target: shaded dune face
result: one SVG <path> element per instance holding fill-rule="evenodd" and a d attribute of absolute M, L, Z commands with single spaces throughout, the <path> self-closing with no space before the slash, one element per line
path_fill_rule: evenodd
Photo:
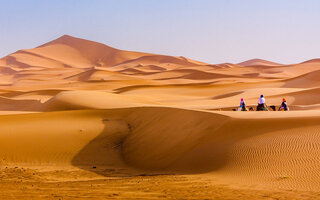
<path fill-rule="evenodd" d="M 149 108 L 142 108 L 135 111 L 132 116 L 127 116 L 132 125 L 132 134 L 129 135 L 124 142 L 122 148 L 124 160 L 134 166 L 140 168 L 159 170 L 170 170 L 172 164 L 176 162 L 184 155 L 198 144 L 201 143 L 208 134 L 212 134 L 224 124 L 228 117 L 217 114 L 202 113 L 200 112 L 173 109 Z M 136 118 L 139 114 L 143 114 L 148 120 Z M 189 166 L 185 164 L 185 169 L 192 168 L 197 164 L 195 163 Z M 174 125 L 170 122 L 174 121 Z M 155 112 L 160 113 L 155 115 Z M 181 116 L 185 116 L 182 119 Z"/>
<path fill-rule="evenodd" d="M 72 158 L 71 163 L 72 165 L 81 167 L 84 166 L 113 166 L 117 167 L 121 166 L 125 166 L 125 162 L 123 162 L 122 155 L 121 147 L 124 140 L 130 133 L 130 125 L 125 121 L 121 119 L 114 118 L 110 117 L 112 118 L 107 118 L 103 119 L 104 128 L 98 136 L 93 139 L 87 144 Z"/>

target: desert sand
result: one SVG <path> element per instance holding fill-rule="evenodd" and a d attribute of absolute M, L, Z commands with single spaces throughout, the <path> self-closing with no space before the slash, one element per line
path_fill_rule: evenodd
<path fill-rule="evenodd" d="M 0 59 L 0 199 L 320 199 L 320 58 L 295 64 L 286 65 L 260 59 L 255 59 L 236 64 L 230 63 L 210 64 L 179 56 L 172 56 L 119 50 L 99 43 L 66 35 L 33 49 L 20 50 Z M 286 98 L 291 111 L 287 112 L 274 111 L 264 112 L 235 112 L 241 98 L 245 98 L 247 105 L 255 108 L 260 94 L 264 94 L 268 105 L 280 106 L 282 98 Z"/>

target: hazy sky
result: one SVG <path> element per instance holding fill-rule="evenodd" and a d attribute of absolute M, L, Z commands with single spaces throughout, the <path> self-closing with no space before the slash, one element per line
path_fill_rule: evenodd
<path fill-rule="evenodd" d="M 121 49 L 188 57 L 210 63 L 231 62 L 235 63 L 254 58 L 260 58 L 283 63 L 293 63 L 300 62 L 310 59 L 320 57 L 320 0 L 0 0 L 0 58 L 19 49 L 32 48 L 66 34 L 99 42 Z"/>

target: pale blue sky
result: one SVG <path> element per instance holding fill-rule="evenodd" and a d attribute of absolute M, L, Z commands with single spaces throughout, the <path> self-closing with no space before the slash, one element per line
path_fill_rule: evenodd
<path fill-rule="evenodd" d="M 99 42 L 121 49 L 188 57 L 210 63 L 232 62 L 236 63 L 253 58 L 260 58 L 283 63 L 295 63 L 320 57 L 320 0 L 315 0 L 0 0 L 0 58 L 19 49 L 32 48 L 66 34 Z"/>

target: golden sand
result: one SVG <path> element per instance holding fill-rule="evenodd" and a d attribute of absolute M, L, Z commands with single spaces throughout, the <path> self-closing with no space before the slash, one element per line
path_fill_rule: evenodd
<path fill-rule="evenodd" d="M 0 59 L 0 199 L 316 199 L 320 197 L 320 60 L 316 59 L 298 64 L 286 65 L 255 59 L 237 64 L 227 63 L 212 65 L 187 58 L 119 50 L 102 44 L 65 35 L 60 38 L 33 49 L 21 50 Z M 234 112 L 241 98 L 245 98 L 248 107 L 255 107 L 260 94 L 264 94 L 268 105 L 280 106 L 282 98 L 286 98 L 291 112 Z"/>

